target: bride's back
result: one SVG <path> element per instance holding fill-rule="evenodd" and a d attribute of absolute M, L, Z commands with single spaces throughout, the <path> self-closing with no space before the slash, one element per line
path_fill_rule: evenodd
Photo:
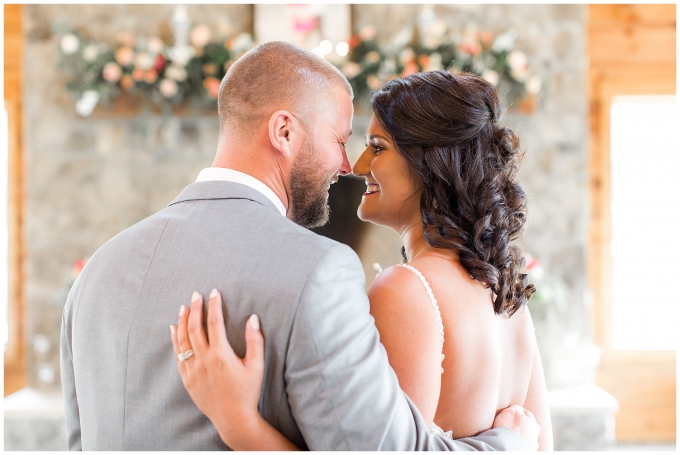
<path fill-rule="evenodd" d="M 456 436 L 469 436 L 490 428 L 497 411 L 512 404 L 521 405 L 533 412 L 544 429 L 541 447 L 551 447 L 545 386 L 530 316 L 525 304 L 536 289 L 521 272 L 524 263 L 521 239 L 527 213 L 525 192 L 515 179 L 522 153 L 516 133 L 499 122 L 503 110 L 496 89 L 484 79 L 470 74 L 453 75 L 443 70 L 419 73 L 391 81 L 372 96 L 373 114 L 367 133 L 367 148 L 357 161 L 352 172 L 366 178 L 367 191 L 357 211 L 361 219 L 392 228 L 404 242 L 403 254 L 417 273 L 407 267 L 391 267 L 380 273 L 369 290 L 372 311 L 383 343 L 401 386 L 419 408 L 424 418 Z M 427 291 L 429 283 L 444 325 L 443 360 L 440 324 Z M 428 283 L 421 283 L 420 273 Z"/>
<path fill-rule="evenodd" d="M 481 283 L 472 279 L 459 262 L 444 255 L 424 255 L 411 263 L 427 280 L 438 303 L 444 328 L 444 341 L 440 396 L 433 421 L 444 430 L 452 430 L 454 437 L 468 436 L 490 428 L 497 411 L 513 404 L 523 405 L 527 396 L 531 376 L 535 344 L 533 327 L 528 311 L 523 307 L 511 317 L 494 314 L 491 290 L 483 287 Z"/>

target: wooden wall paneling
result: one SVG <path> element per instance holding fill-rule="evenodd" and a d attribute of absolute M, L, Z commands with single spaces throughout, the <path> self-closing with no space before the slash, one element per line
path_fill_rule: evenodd
<path fill-rule="evenodd" d="M 22 160 L 22 86 L 23 48 L 22 5 L 4 5 L 4 95 L 8 118 L 9 133 L 8 142 L 8 174 L 9 178 L 8 195 L 9 272 L 8 277 L 8 317 L 10 336 L 4 359 L 4 396 L 23 387 L 26 379 L 24 352 L 22 273 L 22 203 L 23 199 Z"/>
<path fill-rule="evenodd" d="M 588 256 L 588 276 L 594 299 L 592 311 L 594 342 L 603 348 L 601 367 L 597 374 L 596 383 L 616 397 L 620 403 L 616 424 L 617 439 L 621 441 L 676 441 L 676 351 L 617 351 L 612 348 L 611 255 L 610 247 L 611 231 L 610 200 L 610 112 L 612 98 L 617 95 L 659 95 L 676 93 L 676 38 L 675 5 L 591 5 L 588 37 L 590 58 L 589 83 L 591 140 L 590 170 L 591 204 L 590 246 Z"/>
<path fill-rule="evenodd" d="M 606 25 L 636 25 L 641 23 L 649 25 L 676 27 L 676 4 L 598 4 L 590 6 L 590 23 L 597 26 Z"/>

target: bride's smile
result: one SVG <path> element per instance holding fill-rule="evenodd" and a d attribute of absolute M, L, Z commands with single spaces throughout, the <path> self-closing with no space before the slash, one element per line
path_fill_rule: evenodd
<path fill-rule="evenodd" d="M 397 151 L 388 133 L 384 131 L 377 118 L 373 114 L 366 135 L 366 147 L 354 165 L 353 172 L 356 176 L 365 178 L 367 187 L 357 212 L 360 219 L 389 227 L 397 231 L 402 231 L 404 224 L 411 224 L 413 216 L 417 216 L 419 210 L 420 192 L 416 187 L 414 180 L 410 175 L 405 160 Z"/>

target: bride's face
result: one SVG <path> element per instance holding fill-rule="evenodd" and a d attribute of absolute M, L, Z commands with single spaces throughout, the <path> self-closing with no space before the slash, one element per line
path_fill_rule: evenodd
<path fill-rule="evenodd" d="M 357 212 L 359 219 L 390 227 L 399 232 L 415 221 L 420 221 L 420 212 L 419 208 L 421 192 L 410 175 L 405 160 L 397 151 L 389 134 L 383 129 L 373 114 L 366 135 L 366 148 L 354 165 L 353 172 L 356 176 L 365 177 L 367 189 L 363 196 Z"/>

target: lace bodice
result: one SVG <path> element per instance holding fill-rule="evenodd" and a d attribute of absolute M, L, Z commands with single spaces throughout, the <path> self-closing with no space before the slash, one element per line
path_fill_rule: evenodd
<path fill-rule="evenodd" d="M 439 329 L 439 333 L 442 346 L 442 355 L 441 357 L 442 363 L 444 358 L 443 348 L 444 340 L 444 330 L 443 323 L 440 310 L 436 299 L 429 284 L 421 272 L 412 266 L 408 264 L 396 264 L 399 266 L 406 268 L 410 270 L 418 277 L 425 288 L 436 316 Z M 445 372 L 444 371 L 443 366 L 441 369 L 441 373 Z"/>

